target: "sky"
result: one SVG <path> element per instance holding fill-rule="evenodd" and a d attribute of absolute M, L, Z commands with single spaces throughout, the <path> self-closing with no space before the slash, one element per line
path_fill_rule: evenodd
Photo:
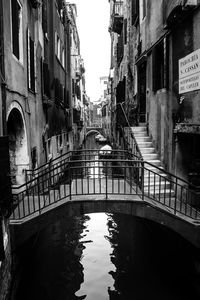
<path fill-rule="evenodd" d="M 77 22 L 76 20 L 80 41 L 80 53 L 84 61 L 84 65 L 86 70 L 85 76 L 86 80 L 86 92 L 92 102 L 99 100 L 101 95 L 100 88 L 100 77 L 109 75 L 110 61 L 110 35 L 108 31 L 110 11 L 109 4 L 108 0 L 71 0 L 70 3 L 75 3 L 77 6 Z"/>

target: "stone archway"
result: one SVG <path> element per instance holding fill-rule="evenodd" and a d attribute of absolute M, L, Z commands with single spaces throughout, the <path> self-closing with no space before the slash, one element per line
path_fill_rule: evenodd
<path fill-rule="evenodd" d="M 25 183 L 25 170 L 29 168 L 29 160 L 28 151 L 27 136 L 24 117 L 21 107 L 17 102 L 13 102 L 7 114 L 7 130 L 9 138 L 10 165 L 11 169 L 11 178 L 12 184 L 16 184 L 19 185 Z"/>

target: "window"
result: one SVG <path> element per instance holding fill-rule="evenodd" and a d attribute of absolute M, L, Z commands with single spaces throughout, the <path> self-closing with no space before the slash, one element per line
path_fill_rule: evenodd
<path fill-rule="evenodd" d="M 20 3 L 16 0 L 12 0 L 11 2 L 12 12 L 12 49 L 13 53 L 17 59 L 21 62 L 23 62 L 23 37 L 22 28 L 23 30 L 22 23 L 22 7 Z"/>
<path fill-rule="evenodd" d="M 139 11 L 139 0 L 132 0 L 132 8 L 131 6 L 132 14 L 132 25 L 136 25 L 137 21 L 138 23 Z"/>
<path fill-rule="evenodd" d="M 140 24 L 146 16 L 146 0 L 140 0 Z"/>
<path fill-rule="evenodd" d="M 65 50 L 63 46 L 62 51 L 62 65 L 65 69 Z"/>
<path fill-rule="evenodd" d="M 159 44 L 155 46 L 152 52 L 153 60 L 153 91 L 156 91 L 163 88 L 167 88 L 168 84 L 168 45 L 167 40 L 165 37 Z"/>
<path fill-rule="evenodd" d="M 59 37 L 56 31 L 55 33 L 55 53 L 58 59 L 61 60 L 61 42 Z"/>
<path fill-rule="evenodd" d="M 35 147 L 33 147 L 31 151 L 31 155 L 32 165 L 32 169 L 35 169 L 37 166 L 37 148 Z"/>
<path fill-rule="evenodd" d="M 124 44 L 127 44 L 127 19 L 124 19 L 123 30 L 124 28 Z"/>
<path fill-rule="evenodd" d="M 57 56 L 60 61 L 61 51 L 61 44 L 60 39 L 57 35 Z"/>
<path fill-rule="evenodd" d="M 27 54 L 28 62 L 28 87 L 31 91 L 35 92 L 35 54 L 34 56 L 35 52 L 34 41 L 31 39 L 29 29 L 27 32 L 27 46 L 28 56 Z"/>
<path fill-rule="evenodd" d="M 43 0 L 42 5 L 42 27 L 45 34 L 47 34 L 48 30 L 48 24 L 47 9 L 47 0 Z"/>

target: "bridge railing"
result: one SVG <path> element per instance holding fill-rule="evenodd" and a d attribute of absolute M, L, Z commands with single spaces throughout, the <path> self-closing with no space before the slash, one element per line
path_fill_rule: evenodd
<path fill-rule="evenodd" d="M 110 152 L 107 153 L 107 159 L 96 157 L 94 160 L 94 150 L 76 151 L 70 157 L 63 160 L 59 164 L 54 164 L 43 172 L 38 173 L 38 176 L 27 182 L 23 185 L 13 189 L 13 194 L 14 202 L 12 219 L 22 219 L 36 213 L 40 214 L 50 207 L 74 198 L 84 196 L 86 200 L 89 196 L 103 195 L 105 199 L 109 199 L 110 195 L 116 195 L 116 199 L 119 197 L 126 202 L 126 195 L 131 196 L 132 200 L 149 200 L 153 203 L 158 203 L 168 208 L 170 213 L 176 214 L 179 213 L 196 220 L 200 220 L 200 215 L 198 205 L 198 196 L 194 190 L 188 187 L 185 181 L 173 175 L 167 177 L 164 173 L 158 174 L 158 168 L 144 161 L 136 160 L 132 159 L 131 154 L 125 151 L 116 151 L 110 157 Z"/>
<path fill-rule="evenodd" d="M 26 182 L 30 181 L 35 178 L 46 173 L 47 174 L 48 174 L 48 170 L 54 168 L 59 168 L 59 166 L 63 164 L 64 161 L 75 160 L 75 159 L 79 160 L 82 158 L 86 159 L 90 159 L 91 157 L 98 156 L 98 158 L 101 153 L 101 149 L 82 149 L 80 150 L 70 151 L 62 155 L 57 157 L 42 165 L 34 169 L 25 170 L 26 174 Z M 130 153 L 128 151 L 124 150 L 112 150 L 112 157 L 115 158 L 119 158 L 130 157 Z"/>
<path fill-rule="evenodd" d="M 40 213 L 46 208 L 56 203 L 66 199 L 70 200 L 75 196 L 79 196 L 104 195 L 107 200 L 109 195 L 141 195 L 141 191 L 138 184 L 137 186 L 134 179 L 138 178 L 140 171 L 135 169 L 133 173 L 131 170 L 133 167 L 134 162 L 132 160 L 131 167 L 128 159 L 90 159 L 92 158 L 84 160 L 64 160 L 59 166 L 55 165 L 51 168 L 47 169 L 45 173 L 41 173 L 35 178 L 18 187 L 13 187 L 13 192 L 14 202 L 12 219 L 22 219 L 36 213 Z"/>

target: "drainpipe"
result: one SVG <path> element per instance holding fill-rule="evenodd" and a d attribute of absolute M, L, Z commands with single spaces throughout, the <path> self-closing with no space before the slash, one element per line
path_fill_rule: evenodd
<path fill-rule="evenodd" d="M 0 135 L 6 135 L 7 133 L 6 114 L 6 91 L 5 72 L 4 51 L 4 33 L 3 14 L 3 0 L 0 0 L 0 82 L 1 86 L 2 102 L 2 114 L 0 117 L 0 123 L 1 121 L 0 127 L 3 129 L 0 131 Z"/>

